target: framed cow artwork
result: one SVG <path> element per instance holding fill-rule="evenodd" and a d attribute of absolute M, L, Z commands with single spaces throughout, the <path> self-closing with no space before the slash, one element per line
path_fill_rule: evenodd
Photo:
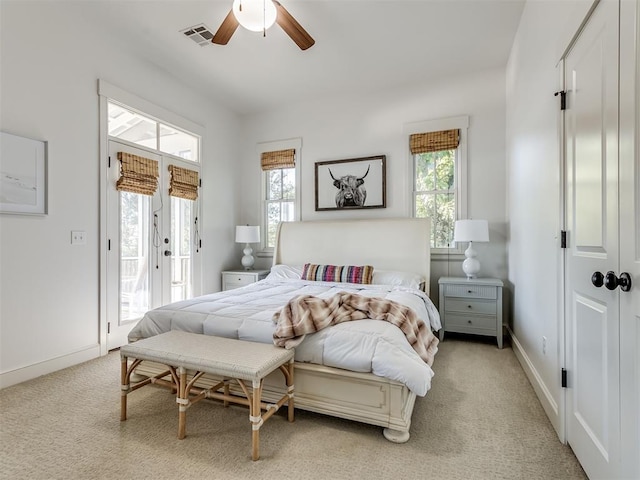
<path fill-rule="evenodd" d="M 375 208 L 386 208 L 386 155 L 368 157 L 317 162 L 315 164 L 315 211 Z"/>

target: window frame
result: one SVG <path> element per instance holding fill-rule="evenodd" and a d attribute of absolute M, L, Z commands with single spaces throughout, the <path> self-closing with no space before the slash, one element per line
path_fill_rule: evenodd
<path fill-rule="evenodd" d="M 294 211 L 294 221 L 300 221 L 301 217 L 300 199 L 301 185 L 301 174 L 302 140 L 300 137 L 290 139 L 258 143 L 256 147 L 256 151 L 259 165 L 259 158 L 262 153 L 290 149 L 295 149 L 295 193 L 293 201 Z M 269 202 L 267 199 L 267 177 L 268 171 L 260 170 L 261 186 L 260 209 L 260 227 L 261 239 L 260 248 L 256 255 L 259 257 L 272 257 L 274 253 L 274 247 L 267 247 L 267 205 Z"/>
<path fill-rule="evenodd" d="M 411 187 L 411 194 L 409 202 L 409 216 L 416 218 L 416 166 L 415 157 L 409 149 L 409 135 L 417 133 L 424 133 L 454 129 L 458 129 L 460 133 L 459 144 L 456 153 L 456 158 L 454 184 L 454 192 L 456 207 L 455 220 L 467 218 L 467 199 L 468 195 L 467 178 L 467 137 L 469 122 L 469 116 L 453 117 L 408 123 L 404 125 L 403 132 L 406 138 L 406 148 L 409 165 L 409 180 Z M 463 254 L 463 249 L 459 244 L 448 248 L 439 248 L 431 247 L 431 252 L 434 257 L 445 256 L 453 254 Z"/>

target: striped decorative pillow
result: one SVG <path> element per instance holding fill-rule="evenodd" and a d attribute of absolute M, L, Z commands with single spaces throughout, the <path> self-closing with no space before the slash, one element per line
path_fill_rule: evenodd
<path fill-rule="evenodd" d="M 361 266 L 349 266 L 319 265 L 306 263 L 303 268 L 301 279 L 305 280 L 354 283 L 363 284 L 371 284 L 373 275 L 373 267 L 369 265 Z"/>

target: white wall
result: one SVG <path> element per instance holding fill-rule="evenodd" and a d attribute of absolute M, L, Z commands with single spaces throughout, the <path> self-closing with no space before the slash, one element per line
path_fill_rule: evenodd
<path fill-rule="evenodd" d="M 512 327 L 514 348 L 559 436 L 564 438 L 564 428 L 562 424 L 562 390 L 560 384 L 560 370 L 563 365 L 562 309 L 562 254 L 559 241 L 559 234 L 562 227 L 561 204 L 560 121 L 559 98 L 552 95 L 561 88 L 561 72 L 557 64 L 589 8 L 591 0 L 570 2 L 546 2 L 528 1 L 525 7 L 507 68 L 507 164 L 509 192 L 509 282 L 513 297 Z M 542 351 L 543 337 L 546 337 L 546 355 Z"/>
<path fill-rule="evenodd" d="M 489 219 L 491 244 L 478 244 L 478 255 L 483 267 L 482 275 L 506 278 L 505 211 L 505 73 L 503 69 L 494 69 L 456 78 L 447 78 L 437 83 L 418 83 L 394 90 L 341 98 L 320 98 L 314 101 L 284 106 L 280 109 L 243 118 L 241 159 L 244 173 L 242 195 L 237 197 L 240 207 L 239 222 L 256 224 L 260 221 L 260 207 L 261 178 L 256 143 L 298 137 L 302 138 L 301 173 L 301 220 L 340 218 L 403 217 L 410 215 L 412 190 L 408 138 L 402 131 L 405 123 L 465 115 L 470 117 L 468 136 L 468 216 Z M 387 155 L 387 208 L 342 212 L 315 212 L 314 163 L 320 161 L 363 157 L 380 154 Z M 437 297 L 437 278 L 443 274 L 462 275 L 459 261 L 449 267 L 446 261 L 433 261 L 432 297 Z M 270 259 L 258 259 L 261 266 L 268 266 Z"/>
<path fill-rule="evenodd" d="M 197 95 L 173 76 L 140 58 L 135 58 L 113 33 L 86 27 L 78 3 L 56 2 L 3 2 L 1 6 L 0 54 L 2 59 L 0 90 L 1 119 L 0 128 L 5 132 L 48 141 L 48 216 L 0 216 L 0 386 L 96 356 L 99 328 L 99 139 L 97 82 L 100 78 L 202 126 L 205 132 L 203 143 L 203 180 L 204 184 L 202 229 L 203 247 L 203 292 L 219 289 L 221 266 L 230 262 L 233 255 L 230 238 L 237 213 L 228 202 L 238 175 L 233 163 L 238 142 L 238 120 L 235 115 Z M 70 246 L 70 230 L 87 231 L 87 245 Z"/>

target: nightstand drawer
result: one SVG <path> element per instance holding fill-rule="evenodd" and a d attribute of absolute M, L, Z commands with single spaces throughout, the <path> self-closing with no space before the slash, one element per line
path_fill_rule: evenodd
<path fill-rule="evenodd" d="M 498 312 L 495 300 L 481 300 L 457 298 L 446 298 L 446 312 L 453 312 L 494 315 Z"/>
<path fill-rule="evenodd" d="M 444 285 L 444 294 L 449 297 L 481 298 L 490 299 L 497 299 L 497 290 L 495 286 L 475 285 L 468 285 L 452 284 L 450 285 Z"/>
<path fill-rule="evenodd" d="M 450 331 L 477 330 L 486 330 L 494 334 L 496 330 L 496 316 L 476 316 L 460 314 L 447 314 L 446 321 L 446 329 Z"/>
<path fill-rule="evenodd" d="M 222 272 L 222 290 L 228 290 L 243 287 L 264 279 L 269 274 L 269 270 L 249 270 L 247 271 L 226 271 Z"/>
<path fill-rule="evenodd" d="M 224 279 L 226 284 L 231 285 L 243 286 L 248 285 L 256 281 L 255 275 L 251 274 L 252 275 L 232 274 L 225 274 Z"/>

